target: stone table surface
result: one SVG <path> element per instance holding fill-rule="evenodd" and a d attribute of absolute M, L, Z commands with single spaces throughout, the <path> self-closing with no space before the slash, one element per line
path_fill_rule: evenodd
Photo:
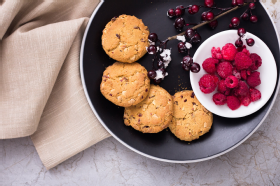
<path fill-rule="evenodd" d="M 217 158 L 203 162 L 188 164 L 174 164 L 156 161 L 142 156 L 130 150 L 111 137 L 95 145 L 64 162 L 51 170 L 47 171 L 41 162 L 31 140 L 28 137 L 19 139 L 0 140 L 0 186 L 13 185 L 13 186 L 24 185 L 65 185 L 69 186 L 76 185 L 140 185 L 150 186 L 177 185 L 265 185 L 280 185 L 280 95 L 278 98 L 272 110 L 267 118 L 260 128 L 246 141 L 238 147 L 230 152 Z M 280 31 L 280 0 L 263 0 L 273 18 L 279 31 Z"/>

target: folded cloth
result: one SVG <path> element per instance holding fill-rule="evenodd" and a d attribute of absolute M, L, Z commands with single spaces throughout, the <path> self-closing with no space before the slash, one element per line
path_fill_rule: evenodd
<path fill-rule="evenodd" d="M 79 55 L 81 42 L 85 28 L 90 16 L 99 2 L 98 0 L 88 0 L 70 1 L 66 0 L 52 1 L 35 0 L 21 1 L 0 1 L 0 139 L 17 138 L 31 135 L 32 140 L 45 167 L 49 169 L 96 143 L 110 136 L 97 120 L 89 106 L 83 91 L 79 70 Z"/>

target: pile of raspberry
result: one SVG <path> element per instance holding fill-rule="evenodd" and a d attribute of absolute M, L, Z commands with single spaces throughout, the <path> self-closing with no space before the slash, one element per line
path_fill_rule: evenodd
<path fill-rule="evenodd" d="M 233 44 L 227 43 L 222 49 L 213 47 L 211 51 L 212 57 L 205 60 L 202 65 L 203 69 L 208 73 L 201 77 L 199 83 L 200 89 L 203 93 L 208 94 L 213 92 L 217 89 L 218 92 L 213 95 L 213 100 L 216 105 L 222 105 L 226 104 L 232 110 L 238 109 L 241 105 L 248 106 L 251 102 L 255 102 L 261 98 L 261 93 L 256 87 L 261 84 L 260 76 L 260 72 L 257 71 L 262 64 L 262 58 L 257 54 L 251 53 L 247 50 L 245 45 L 237 49 Z"/>

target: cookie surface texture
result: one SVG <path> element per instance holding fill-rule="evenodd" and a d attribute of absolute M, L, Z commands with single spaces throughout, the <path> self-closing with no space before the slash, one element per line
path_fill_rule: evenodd
<path fill-rule="evenodd" d="M 144 133 L 157 133 L 163 130 L 168 127 L 172 118 L 173 110 L 172 96 L 164 89 L 158 86 L 151 85 L 150 91 L 148 96 L 145 100 L 138 104 L 134 106 L 125 108 L 124 117 L 124 121 L 125 125 L 133 127 L 135 129 Z"/>
<path fill-rule="evenodd" d="M 112 19 L 109 23 L 108 23 L 103 31 L 102 40 L 102 44 L 103 48 L 108 55 L 115 60 L 120 62 L 131 63 L 136 61 L 146 54 L 146 49 L 149 45 L 148 38 L 149 32 L 148 27 L 143 24 L 142 20 L 137 18 L 134 16 L 125 15 L 121 15 Z"/>
<path fill-rule="evenodd" d="M 138 63 L 131 63 L 133 64 L 116 62 L 111 66 L 107 67 L 105 71 L 103 72 L 102 81 L 100 86 L 100 90 L 104 97 L 115 104 L 122 107 L 127 107 L 135 105 L 144 100 L 147 96 L 149 92 L 150 86 L 150 81 L 147 75 L 147 70 L 142 66 Z"/>
<path fill-rule="evenodd" d="M 194 94 L 193 91 L 186 90 L 184 91 L 178 92 L 173 96 L 173 100 L 174 112 L 172 120 L 169 126 L 169 128 L 174 135 L 181 140 L 186 141 L 191 141 L 197 139 L 201 136 L 208 132 L 211 128 L 213 121 L 213 114 L 203 107 Z"/>

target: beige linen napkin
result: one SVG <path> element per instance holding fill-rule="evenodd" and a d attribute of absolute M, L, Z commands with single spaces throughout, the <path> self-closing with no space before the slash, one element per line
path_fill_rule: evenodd
<path fill-rule="evenodd" d="M 85 28 L 91 14 L 99 2 L 98 0 L 80 0 L 76 1 L 60 0 L 54 1 L 32 0 L 16 0 L 0 1 L 0 95 L 0 139 L 15 138 L 33 135 L 31 137 L 42 161 L 46 168 L 50 169 L 65 160 L 109 136 L 109 135 L 97 120 L 90 108 L 85 97 L 82 86 L 79 71 L 79 55 L 81 42 Z"/>

